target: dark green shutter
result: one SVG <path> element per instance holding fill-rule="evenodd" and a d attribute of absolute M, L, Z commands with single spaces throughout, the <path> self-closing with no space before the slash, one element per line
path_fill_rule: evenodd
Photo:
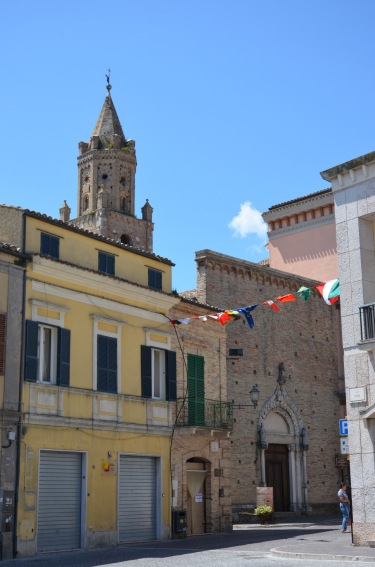
<path fill-rule="evenodd" d="M 116 274 L 115 273 L 115 256 L 113 255 L 107 255 L 107 274 L 112 275 Z"/>
<path fill-rule="evenodd" d="M 58 342 L 57 365 L 57 384 L 61 386 L 69 386 L 70 380 L 70 330 L 59 328 L 58 331 Z"/>
<path fill-rule="evenodd" d="M 151 347 L 143 345 L 141 345 L 141 393 L 142 397 L 151 398 L 152 396 L 152 375 L 151 352 Z"/>
<path fill-rule="evenodd" d="M 204 378 L 204 357 L 201 356 L 188 354 L 188 421 L 189 425 L 205 425 L 205 401 Z"/>
<path fill-rule="evenodd" d="M 50 253 L 49 253 L 52 258 L 59 259 L 59 247 L 60 239 L 56 237 L 51 236 L 50 239 Z"/>
<path fill-rule="evenodd" d="M 99 391 L 111 393 L 117 393 L 117 339 L 115 338 L 98 335 L 97 338 L 97 390 Z"/>
<path fill-rule="evenodd" d="M 26 381 L 35 382 L 37 381 L 38 367 L 38 323 L 33 321 L 27 320 L 26 323 L 26 337 L 25 360 L 25 375 L 24 377 Z"/>
<path fill-rule="evenodd" d="M 98 271 L 104 273 L 106 272 L 106 257 L 104 253 L 99 251 L 98 254 Z"/>
<path fill-rule="evenodd" d="M 176 370 L 176 354 L 174 351 L 170 351 L 166 350 L 165 353 L 166 359 L 165 357 L 166 367 L 166 400 L 171 401 L 175 401 L 177 398 L 177 393 Z"/>

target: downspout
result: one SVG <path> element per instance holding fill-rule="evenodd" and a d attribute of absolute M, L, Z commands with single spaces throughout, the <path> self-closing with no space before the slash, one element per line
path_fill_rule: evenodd
<path fill-rule="evenodd" d="M 25 316 L 26 294 L 26 259 L 24 259 L 25 264 L 23 274 L 22 306 L 21 325 L 20 363 L 19 374 L 19 395 L 18 406 L 19 418 L 17 428 L 17 444 L 16 467 L 15 492 L 14 514 L 13 537 L 13 553 L 14 559 L 17 555 L 18 513 L 20 470 L 21 447 L 22 425 L 22 392 L 23 388 L 24 366 L 25 340 Z M 26 233 L 26 216 L 23 212 L 22 225 L 22 254 L 25 255 Z"/>

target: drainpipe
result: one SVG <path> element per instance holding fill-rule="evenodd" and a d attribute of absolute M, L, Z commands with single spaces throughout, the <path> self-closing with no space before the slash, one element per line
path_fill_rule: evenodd
<path fill-rule="evenodd" d="M 14 513 L 13 540 L 13 555 L 15 559 L 17 554 L 18 514 L 19 489 L 20 475 L 21 438 L 22 434 L 22 395 L 24 371 L 25 338 L 25 316 L 26 294 L 26 259 L 24 268 L 23 277 L 21 329 L 20 359 L 19 378 L 19 395 L 18 406 L 19 418 L 17 428 L 17 444 L 16 467 L 15 492 Z M 22 225 L 22 253 L 25 254 L 26 234 L 26 216 L 23 212 Z"/>

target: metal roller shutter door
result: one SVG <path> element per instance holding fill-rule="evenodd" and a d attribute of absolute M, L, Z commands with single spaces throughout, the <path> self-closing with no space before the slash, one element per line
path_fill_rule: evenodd
<path fill-rule="evenodd" d="M 81 507 L 82 485 L 82 457 L 81 453 L 41 451 L 40 455 L 39 474 L 37 552 L 56 550 L 76 549 L 81 547 Z"/>
<path fill-rule="evenodd" d="M 120 456 L 119 479 L 119 538 L 120 542 L 156 540 L 156 458 L 152 457 L 137 457 L 124 455 Z"/>

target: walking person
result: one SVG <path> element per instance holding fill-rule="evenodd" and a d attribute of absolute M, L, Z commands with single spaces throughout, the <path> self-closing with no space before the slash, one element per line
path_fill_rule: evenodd
<path fill-rule="evenodd" d="M 340 501 L 340 508 L 343 516 L 342 525 L 341 530 L 342 528 L 342 533 L 348 533 L 347 526 L 349 516 L 350 512 L 350 501 L 347 492 L 347 486 L 345 483 L 341 483 L 340 488 L 338 492 L 338 496 Z"/>

